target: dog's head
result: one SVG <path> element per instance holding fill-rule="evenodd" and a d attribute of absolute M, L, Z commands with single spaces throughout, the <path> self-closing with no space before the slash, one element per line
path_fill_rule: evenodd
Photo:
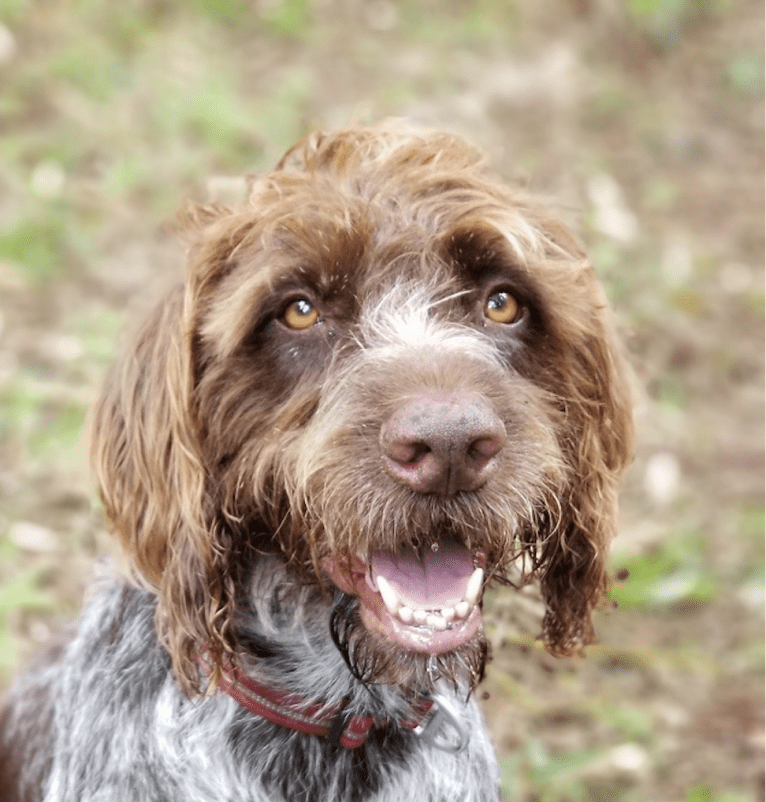
<path fill-rule="evenodd" d="M 159 594 L 158 623 L 182 685 L 197 688 L 196 654 L 204 647 L 218 666 L 238 649 L 234 614 L 262 551 L 277 552 L 295 577 L 324 585 L 347 603 L 339 638 L 359 652 L 359 638 L 403 656 L 444 656 L 479 647 L 481 590 L 489 579 L 504 579 L 507 566 L 517 559 L 526 577 L 539 577 L 547 608 L 543 635 L 552 652 L 566 654 L 592 639 L 591 613 L 608 586 L 604 560 L 615 526 L 617 481 L 631 453 L 631 426 L 627 388 L 607 323 L 604 297 L 583 252 L 567 229 L 532 199 L 487 180 L 476 152 L 456 138 L 383 128 L 314 135 L 288 152 L 275 170 L 254 183 L 248 204 L 236 210 L 218 206 L 188 208 L 183 219 L 189 243 L 187 279 L 164 300 L 113 373 L 92 417 L 93 455 L 108 519 L 137 571 Z"/>

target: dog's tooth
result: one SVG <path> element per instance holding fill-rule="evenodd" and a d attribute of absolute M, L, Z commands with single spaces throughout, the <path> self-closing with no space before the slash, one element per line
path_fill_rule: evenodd
<path fill-rule="evenodd" d="M 422 609 L 415 609 L 413 613 L 413 617 L 415 622 L 419 624 L 425 623 L 427 616 L 426 611 Z"/>
<path fill-rule="evenodd" d="M 467 618 L 471 610 L 471 605 L 466 601 L 461 601 L 456 605 L 455 610 L 456 616 L 461 619 Z"/>
<path fill-rule="evenodd" d="M 446 607 L 441 610 L 441 614 L 444 619 L 448 622 L 454 620 L 455 616 L 455 609 L 451 607 Z"/>
<path fill-rule="evenodd" d="M 435 614 L 428 614 L 426 620 L 426 625 L 430 628 L 440 630 L 445 630 L 447 627 L 447 622 L 441 615 Z"/>
<path fill-rule="evenodd" d="M 406 624 L 410 624 L 413 620 L 414 612 L 411 607 L 403 606 L 398 609 L 398 616 L 402 622 Z"/>
<path fill-rule="evenodd" d="M 400 607 L 398 597 L 392 586 L 390 584 L 383 576 L 377 576 L 377 582 L 378 590 L 390 615 L 395 615 Z"/>
<path fill-rule="evenodd" d="M 470 578 L 467 585 L 465 599 L 469 604 L 470 606 L 474 606 L 478 601 L 482 585 L 483 584 L 484 572 L 482 568 L 476 568 Z"/>

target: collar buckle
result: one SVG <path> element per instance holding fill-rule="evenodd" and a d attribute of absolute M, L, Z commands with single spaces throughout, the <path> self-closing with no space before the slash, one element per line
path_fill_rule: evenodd
<path fill-rule="evenodd" d="M 412 731 L 425 742 L 442 751 L 453 754 L 461 752 L 468 745 L 469 735 L 464 716 L 461 715 L 453 700 L 441 692 L 436 692 L 427 697 L 432 704 L 426 715 Z"/>

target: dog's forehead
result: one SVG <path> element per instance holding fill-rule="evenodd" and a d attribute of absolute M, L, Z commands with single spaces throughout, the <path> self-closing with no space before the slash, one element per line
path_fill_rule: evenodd
<path fill-rule="evenodd" d="M 364 293 L 365 283 L 372 288 L 404 279 L 429 280 L 437 273 L 461 268 L 470 272 L 489 264 L 503 262 L 523 265 L 540 250 L 541 236 L 516 208 L 487 204 L 481 209 L 464 209 L 444 198 L 443 208 L 436 210 L 400 203 L 387 196 L 370 200 L 331 189 L 322 202 L 296 203 L 272 225 L 264 228 L 259 236 L 232 255 L 239 268 L 233 280 L 259 286 L 266 291 L 303 287 L 315 290 L 322 297 L 349 293 L 349 288 Z"/>
<path fill-rule="evenodd" d="M 460 290 L 458 280 L 512 267 L 524 272 L 529 264 L 552 259 L 577 261 L 582 255 L 568 230 L 547 220 L 539 207 L 527 197 L 488 180 L 473 164 L 423 159 L 413 162 L 415 149 L 399 148 L 367 160 L 347 148 L 334 154 L 337 163 L 315 165 L 310 160 L 297 171 L 278 169 L 257 183 L 244 214 L 250 218 L 241 241 L 234 241 L 224 230 L 224 249 L 229 246 L 228 267 L 214 292 L 203 333 L 215 339 L 224 352 L 230 352 L 248 333 L 257 314 L 280 314 L 275 306 L 306 291 L 313 302 L 338 303 L 341 317 L 356 316 L 365 300 L 386 292 L 392 285 L 408 281 L 439 288 L 438 298 Z"/>

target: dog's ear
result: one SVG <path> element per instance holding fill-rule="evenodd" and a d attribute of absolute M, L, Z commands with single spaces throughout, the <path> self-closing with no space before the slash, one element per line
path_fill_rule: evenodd
<path fill-rule="evenodd" d="M 618 483 L 632 456 L 633 442 L 632 407 L 625 366 L 616 343 L 609 320 L 606 300 L 591 268 L 578 249 L 573 249 L 571 235 L 564 237 L 560 228 L 555 232 L 556 244 L 565 248 L 573 259 L 559 274 L 558 296 L 564 290 L 564 309 L 556 321 L 555 354 L 551 354 L 552 389 L 559 401 L 562 417 L 560 444 L 568 469 L 566 489 L 560 501 L 561 517 L 548 528 L 547 535 L 538 547 L 538 573 L 546 606 L 543 635 L 550 651 L 559 654 L 567 654 L 594 640 L 592 613 L 608 592 L 607 555 L 616 528 Z"/>
<path fill-rule="evenodd" d="M 190 270 L 185 285 L 176 287 L 155 310 L 111 372 L 89 419 L 91 457 L 109 525 L 120 542 L 137 579 L 154 590 L 158 596 L 157 629 L 172 658 L 178 681 L 189 694 L 199 690 L 197 653 L 202 644 L 219 669 L 225 652 L 232 651 L 228 629 L 233 602 L 233 589 L 227 585 L 225 564 L 229 556 L 227 535 L 213 518 L 209 477 L 201 450 L 201 424 L 195 402 L 199 310 L 212 283 L 225 271 L 226 246 L 204 233 L 226 213 L 221 207 L 197 210 L 194 222 L 200 234 L 189 250 Z"/>

